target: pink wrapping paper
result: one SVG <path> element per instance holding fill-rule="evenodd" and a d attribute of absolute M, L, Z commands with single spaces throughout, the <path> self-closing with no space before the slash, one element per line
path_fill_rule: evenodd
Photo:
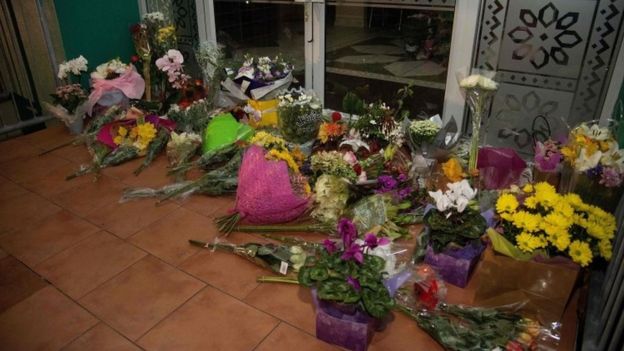
<path fill-rule="evenodd" d="M 115 89 L 122 91 L 125 96 L 131 99 L 140 99 L 143 95 L 145 88 L 145 82 L 141 76 L 135 70 L 134 66 L 130 66 L 122 75 L 114 79 L 109 80 L 103 79 L 93 79 L 92 84 L 92 89 L 93 89 L 85 106 L 88 114 L 92 113 L 93 108 L 105 92 Z"/>
<path fill-rule="evenodd" d="M 477 166 L 482 183 L 486 189 L 504 189 L 508 188 L 513 184 L 518 182 L 522 173 L 526 167 L 526 163 L 523 159 L 519 157 L 515 150 L 511 148 L 504 148 L 484 147 L 479 150 L 478 161 Z"/>

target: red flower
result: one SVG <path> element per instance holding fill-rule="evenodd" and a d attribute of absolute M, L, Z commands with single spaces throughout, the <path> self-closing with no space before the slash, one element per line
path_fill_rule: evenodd
<path fill-rule="evenodd" d="M 340 112 L 334 111 L 331 115 L 332 121 L 335 122 L 340 121 L 342 117 Z"/>
<path fill-rule="evenodd" d="M 515 341 L 509 341 L 507 342 L 505 350 L 508 351 L 523 351 L 523 348 L 520 343 L 519 343 Z"/>
<path fill-rule="evenodd" d="M 136 62 L 140 61 L 140 57 L 136 55 L 132 55 L 131 58 L 130 57 L 132 63 L 138 63 Z"/>
<path fill-rule="evenodd" d="M 138 32 L 141 28 L 140 24 L 138 23 L 131 25 L 130 28 L 129 27 L 131 33 L 133 33 L 133 34 Z"/>
<path fill-rule="evenodd" d="M 362 168 L 360 164 L 358 163 L 353 166 L 353 169 L 358 177 L 362 172 Z"/>

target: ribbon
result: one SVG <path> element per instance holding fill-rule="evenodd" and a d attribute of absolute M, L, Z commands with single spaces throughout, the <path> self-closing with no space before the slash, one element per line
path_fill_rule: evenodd
<path fill-rule="evenodd" d="M 127 97 L 131 99 L 140 99 L 143 95 L 145 88 L 145 82 L 141 76 L 136 71 L 135 66 L 130 66 L 122 75 L 114 79 L 109 80 L 105 79 L 92 79 L 92 86 L 93 89 L 85 106 L 87 114 L 91 114 L 93 108 L 103 95 L 105 93 L 115 89 L 119 90 Z"/>

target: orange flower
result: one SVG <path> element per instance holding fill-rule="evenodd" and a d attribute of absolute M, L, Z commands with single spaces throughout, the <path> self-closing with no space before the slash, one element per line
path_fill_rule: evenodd
<path fill-rule="evenodd" d="M 322 143 L 326 143 L 330 138 L 339 137 L 344 133 L 344 128 L 342 124 L 335 122 L 331 123 L 325 122 L 321 124 L 319 129 L 318 138 Z"/>
<path fill-rule="evenodd" d="M 451 182 L 457 182 L 462 180 L 467 175 L 463 171 L 462 167 L 457 158 L 451 158 L 446 162 L 442 164 L 442 168 L 445 176 Z"/>

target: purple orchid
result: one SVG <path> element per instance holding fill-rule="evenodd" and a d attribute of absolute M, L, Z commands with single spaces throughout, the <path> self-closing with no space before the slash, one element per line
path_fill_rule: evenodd
<path fill-rule="evenodd" d="M 359 292 L 361 290 L 361 286 L 359 281 L 358 279 L 351 276 L 348 276 L 347 279 L 347 283 L 355 290 Z"/>
<path fill-rule="evenodd" d="M 323 245 L 326 250 L 329 254 L 332 254 L 338 250 L 336 242 L 333 241 L 328 239 L 326 239 L 323 241 Z"/>
<path fill-rule="evenodd" d="M 545 172 L 550 172 L 555 171 L 562 159 L 562 155 L 555 141 L 549 139 L 543 143 L 537 142 L 535 146 L 535 155 L 534 160 L 537 167 L 540 171 Z"/>
<path fill-rule="evenodd" d="M 369 249 L 374 249 L 379 246 L 386 245 L 390 243 L 389 239 L 385 237 L 377 237 L 375 234 L 371 233 L 367 233 L 364 240 L 365 242 L 366 247 L 371 248 Z"/>
<path fill-rule="evenodd" d="M 342 260 L 346 261 L 353 260 L 360 264 L 362 264 L 364 260 L 364 256 L 362 250 L 362 248 L 357 244 L 353 243 L 344 251 L 341 257 Z"/>
<path fill-rule="evenodd" d="M 341 218 L 338 224 L 337 231 L 341 235 L 343 242 L 343 246 L 346 248 L 350 247 L 357 236 L 357 229 L 352 221 L 346 218 Z"/>

